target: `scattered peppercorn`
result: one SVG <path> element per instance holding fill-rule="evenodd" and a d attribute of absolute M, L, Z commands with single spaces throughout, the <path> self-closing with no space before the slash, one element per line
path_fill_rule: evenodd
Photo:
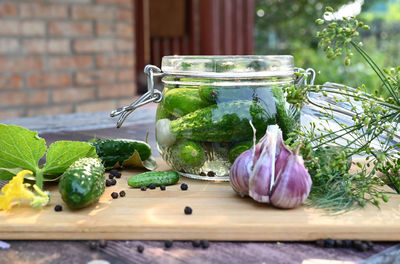
<path fill-rule="evenodd" d="M 153 190 L 154 189 L 156 188 L 156 185 L 152 183 L 148 186 L 148 187 Z"/>
<path fill-rule="evenodd" d="M 335 240 L 335 246 L 339 248 L 343 247 L 344 244 L 343 240 Z"/>
<path fill-rule="evenodd" d="M 114 179 L 115 176 L 113 174 L 109 174 L 109 178 L 110 180 Z"/>
<path fill-rule="evenodd" d="M 212 177 L 216 176 L 215 175 L 215 172 L 211 171 L 208 171 L 207 176 Z"/>
<path fill-rule="evenodd" d="M 184 183 L 182 183 L 180 187 L 182 189 L 180 190 L 186 191 L 188 189 L 188 185 Z"/>
<path fill-rule="evenodd" d="M 117 181 L 114 179 L 111 180 L 111 185 L 116 185 Z"/>
<path fill-rule="evenodd" d="M 160 186 L 160 190 L 164 191 L 165 189 L 166 191 L 166 186 L 162 185 Z"/>
<path fill-rule="evenodd" d="M 209 246 L 209 241 L 207 240 L 201 240 L 200 243 L 202 247 L 202 248 L 207 249 Z"/>
<path fill-rule="evenodd" d="M 113 199 L 117 199 L 118 197 L 118 193 L 116 192 L 112 192 L 111 196 Z"/>
<path fill-rule="evenodd" d="M 137 246 L 137 250 L 139 253 L 143 253 L 144 249 L 144 246 L 143 245 L 139 245 Z"/>
<path fill-rule="evenodd" d="M 54 208 L 55 211 L 58 212 L 62 211 L 62 206 L 60 205 L 56 205 Z"/>
<path fill-rule="evenodd" d="M 112 169 L 108 172 L 111 174 L 115 176 L 120 175 L 122 174 L 116 169 Z"/>
<path fill-rule="evenodd" d="M 140 189 L 142 190 L 140 191 L 146 191 L 147 189 L 147 187 L 146 186 L 142 186 Z"/>
<path fill-rule="evenodd" d="M 112 185 L 110 180 L 108 178 L 106 181 L 106 186 L 108 187 Z"/>
<path fill-rule="evenodd" d="M 316 245 L 319 247 L 324 247 L 325 243 L 326 242 L 322 239 L 318 239 L 317 241 L 316 239 Z"/>
<path fill-rule="evenodd" d="M 325 240 L 325 247 L 331 248 L 335 246 L 335 241 L 332 239 L 329 238 Z"/>
<path fill-rule="evenodd" d="M 173 245 L 173 241 L 171 240 L 167 240 L 164 242 L 165 248 L 171 248 Z"/>
<path fill-rule="evenodd" d="M 99 241 L 99 246 L 100 248 L 104 248 L 107 247 L 107 240 L 102 239 L 102 240 Z"/>
<path fill-rule="evenodd" d="M 343 246 L 346 248 L 348 248 L 352 247 L 352 241 L 350 240 L 344 240 L 343 242 Z"/>
<path fill-rule="evenodd" d="M 120 191 L 119 194 L 120 197 L 124 197 L 126 195 L 125 191 Z"/>
<path fill-rule="evenodd" d="M 200 172 L 200 176 L 206 176 L 206 173 L 204 172 Z"/>
<path fill-rule="evenodd" d="M 119 173 L 114 176 L 117 178 L 121 178 L 122 174 L 118 172 Z"/>
<path fill-rule="evenodd" d="M 89 248 L 93 250 L 97 249 L 98 244 L 97 243 L 96 241 L 90 241 L 89 244 Z"/>
<path fill-rule="evenodd" d="M 184 213 L 187 215 L 193 214 L 192 213 L 192 208 L 188 206 L 187 205 L 184 209 Z"/>
<path fill-rule="evenodd" d="M 193 240 L 192 242 L 192 246 L 195 247 L 200 247 L 201 245 L 200 240 Z"/>

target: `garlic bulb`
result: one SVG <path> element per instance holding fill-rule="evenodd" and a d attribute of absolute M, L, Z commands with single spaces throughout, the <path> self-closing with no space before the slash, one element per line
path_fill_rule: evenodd
<path fill-rule="evenodd" d="M 293 152 L 284 144 L 281 131 L 277 125 L 273 125 L 268 127 L 266 134 L 252 149 L 241 154 L 235 161 L 231 169 L 230 178 L 233 189 L 242 196 L 248 195 L 258 202 L 269 203 L 280 208 L 293 208 L 302 204 L 308 196 L 311 188 L 312 183 L 310 175 L 304 165 L 302 157 L 297 154 L 297 151 Z"/>

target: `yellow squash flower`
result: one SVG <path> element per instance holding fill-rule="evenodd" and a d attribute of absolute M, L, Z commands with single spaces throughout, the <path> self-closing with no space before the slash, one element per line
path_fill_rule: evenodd
<path fill-rule="evenodd" d="M 0 199 L 0 210 L 9 210 L 15 203 L 13 202 L 20 202 L 21 199 L 32 200 L 31 205 L 35 207 L 38 206 L 43 206 L 47 204 L 49 200 L 48 194 L 39 189 L 35 184 L 33 187 L 37 191 L 38 195 L 29 190 L 30 184 L 23 183 L 25 174 L 33 174 L 30 170 L 25 170 L 21 171 L 15 176 L 11 179 L 9 183 L 4 186 L 1 190 Z"/>

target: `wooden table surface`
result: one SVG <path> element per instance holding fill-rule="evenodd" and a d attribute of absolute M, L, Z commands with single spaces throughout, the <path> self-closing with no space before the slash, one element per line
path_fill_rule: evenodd
<path fill-rule="evenodd" d="M 89 247 L 90 241 L 62 241 L 61 237 L 59 241 L 3 241 L 11 246 L 7 249 L 1 249 L 2 244 L 0 240 L 0 264 L 7 263 L 86 263 L 96 260 L 103 260 L 96 263 L 250 263 L 400 263 L 400 245 L 392 242 L 376 242 L 372 251 L 360 252 L 354 249 L 340 248 L 318 248 L 315 243 L 293 242 L 211 242 L 208 249 L 193 248 L 190 241 L 175 241 L 172 248 L 164 249 L 164 241 L 107 241 L 107 247 L 93 250 Z M 90 114 L 78 114 L 5 120 L 0 120 L 3 123 L 20 125 L 39 132 L 40 136 L 49 144 L 57 140 L 87 140 L 95 136 L 99 138 L 132 138 L 144 140 L 148 131 L 150 135 L 150 144 L 153 149 L 154 156 L 159 156 L 156 150 L 154 131 L 154 119 L 155 107 L 152 105 L 135 111 L 121 129 L 114 128 L 115 120 L 110 118 L 106 112 Z M 143 245 L 145 249 L 141 255 L 136 249 L 138 245 Z"/>

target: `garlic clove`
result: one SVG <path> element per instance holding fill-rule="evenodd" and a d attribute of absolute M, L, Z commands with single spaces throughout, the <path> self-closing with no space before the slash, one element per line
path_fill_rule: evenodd
<path fill-rule="evenodd" d="M 309 174 L 307 170 L 304 166 L 304 162 L 301 156 L 298 156 L 296 152 L 291 154 L 288 158 L 286 163 L 278 174 L 275 185 L 270 197 L 270 203 L 276 207 L 288 209 L 289 208 L 294 208 L 302 204 L 307 198 L 311 189 L 312 182 Z"/>
<path fill-rule="evenodd" d="M 268 127 L 265 138 L 264 138 L 257 144 L 255 150 L 257 154 L 257 148 L 261 146 L 261 151 L 259 156 L 254 155 L 253 162 L 253 166 L 252 170 L 250 174 L 249 185 L 249 196 L 255 200 L 259 202 L 265 203 L 269 203 L 269 198 L 271 187 L 274 183 L 275 173 L 275 161 L 277 144 L 278 142 L 279 128 L 276 124 Z"/>
<path fill-rule="evenodd" d="M 284 143 L 282 135 L 282 134 L 281 130 L 280 133 L 278 135 L 278 143 L 276 152 L 275 173 L 275 179 L 277 176 L 283 168 L 292 152 Z"/>
<path fill-rule="evenodd" d="M 251 170 L 252 160 L 252 149 L 251 149 L 244 152 L 237 157 L 231 168 L 230 173 L 230 183 L 235 192 L 236 192 L 242 197 L 249 195 L 249 179 Z"/>

